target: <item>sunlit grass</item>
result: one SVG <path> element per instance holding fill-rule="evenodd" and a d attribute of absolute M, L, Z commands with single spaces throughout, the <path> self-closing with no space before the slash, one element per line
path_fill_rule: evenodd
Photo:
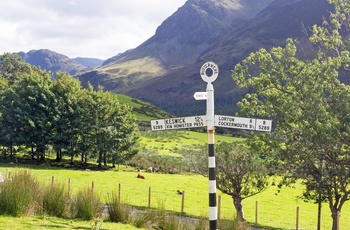
<path fill-rule="evenodd" d="M 143 135 L 142 139 L 140 140 L 140 144 L 144 146 L 146 150 L 154 150 L 161 154 L 167 154 L 178 153 L 177 149 L 178 150 L 182 148 L 188 148 L 197 145 L 203 145 L 208 143 L 208 134 L 205 132 L 193 131 L 174 130 L 170 131 L 162 131 L 158 132 L 153 132 L 154 136 L 150 137 L 147 135 Z M 222 142 L 226 142 L 241 141 L 245 139 L 239 138 L 227 136 L 220 135 L 216 134 L 215 137 L 215 143 Z M 147 132 L 152 132 L 151 130 Z M 158 133 L 163 132 L 163 134 Z"/>
<path fill-rule="evenodd" d="M 93 221 L 86 221 L 67 219 L 46 216 L 36 217 L 23 217 L 17 218 L 4 216 L 0 216 L 0 229 L 5 230 L 24 230 L 22 229 L 31 230 L 36 230 L 59 229 L 86 229 L 88 230 L 92 228 Z M 117 223 L 113 223 L 106 221 L 104 221 L 101 226 L 101 230 L 105 230 L 109 229 L 110 230 L 114 229 L 123 230 L 136 230 L 136 229 L 140 230 L 143 228 L 137 228 L 131 225 L 126 225 Z"/>
<path fill-rule="evenodd" d="M 100 193 L 102 202 L 106 203 L 108 194 L 118 191 L 119 183 L 121 187 L 120 193 L 122 201 L 129 204 L 143 208 L 148 208 L 148 197 L 150 187 L 151 189 L 151 208 L 157 209 L 161 203 L 166 210 L 180 214 L 182 197 L 175 192 L 178 190 L 185 191 L 185 202 L 183 215 L 194 216 L 207 216 L 208 212 L 208 179 L 200 175 L 184 174 L 171 174 L 143 173 L 147 179 L 143 180 L 136 178 L 137 172 L 109 171 L 90 171 L 68 170 L 64 169 L 58 170 L 44 169 L 31 169 L 32 176 L 37 176 L 38 180 L 47 183 L 51 183 L 51 176 L 55 176 L 55 181 L 60 182 L 67 183 L 69 177 L 71 180 L 71 192 L 76 193 L 79 188 L 85 188 L 92 185 L 92 181 L 94 181 L 95 190 Z M 317 221 L 317 205 L 312 203 L 306 203 L 297 198 L 302 192 L 302 188 L 300 184 L 295 188 L 286 188 L 276 195 L 277 187 L 273 186 L 261 194 L 254 196 L 243 201 L 245 216 L 249 222 L 255 222 L 255 209 L 256 201 L 258 201 L 258 224 L 273 227 L 277 229 L 295 229 L 296 213 L 296 206 L 300 207 L 299 229 L 315 229 Z M 233 220 L 235 213 L 232 198 L 217 191 L 217 195 L 221 197 L 221 218 L 229 219 Z M 342 214 L 340 219 L 341 229 L 350 229 L 350 206 L 347 202 L 342 210 Z M 322 229 L 331 229 L 331 224 L 330 212 L 327 204 L 323 204 L 322 223 Z M 8 165 L 0 165 L 0 170 L 4 176 L 5 169 Z M 10 172 L 15 168 L 9 168 Z"/>

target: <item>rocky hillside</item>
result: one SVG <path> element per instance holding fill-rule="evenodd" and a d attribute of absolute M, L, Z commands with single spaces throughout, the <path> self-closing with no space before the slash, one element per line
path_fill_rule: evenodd
<path fill-rule="evenodd" d="M 234 66 L 251 52 L 263 47 L 279 46 L 285 44 L 285 39 L 290 37 L 299 39 L 304 47 L 308 47 L 308 33 L 312 25 L 322 23 L 323 17 L 327 17 L 331 8 L 326 0 L 190 0 L 160 25 L 153 36 L 138 47 L 123 54 L 118 55 L 106 61 L 102 67 L 78 76 L 84 84 L 89 81 L 95 85 L 102 84 L 107 89 L 115 92 L 122 93 L 148 101 L 170 112 L 180 115 L 196 114 L 205 112 L 205 104 L 192 98 L 195 91 L 205 91 L 206 86 L 199 76 L 199 68 L 205 61 L 214 61 L 220 65 L 220 75 L 214 85 L 217 104 L 216 112 L 234 113 L 235 102 L 242 98 L 242 92 L 236 88 L 231 78 L 230 72 Z"/>
<path fill-rule="evenodd" d="M 137 47 L 112 57 L 104 62 L 102 66 L 92 68 L 90 64 L 84 64 L 80 59 L 72 60 L 65 56 L 46 50 L 39 50 L 19 54 L 29 63 L 54 72 L 60 70 L 74 75 L 82 81 L 82 85 L 86 85 L 88 81 L 95 86 L 102 85 L 109 91 L 125 94 L 150 102 L 169 112 L 179 115 L 196 115 L 205 113 L 205 101 L 194 101 L 193 93 L 206 90 L 206 85 L 200 77 L 199 72 L 200 67 L 204 62 L 213 61 L 219 65 L 220 71 L 218 80 L 214 83 L 216 106 L 216 114 L 232 114 L 236 111 L 235 104 L 243 97 L 244 92 L 236 87 L 231 77 L 231 71 L 233 67 L 250 53 L 264 47 L 268 49 L 274 46 L 284 45 L 286 38 L 295 38 L 299 40 L 305 51 L 303 55 L 308 56 L 312 55 L 311 46 L 308 42 L 308 34 L 312 25 L 322 23 L 324 17 L 327 18 L 332 7 L 328 4 L 327 0 L 189 0 L 158 27 L 154 35 Z M 82 64 L 90 66 L 90 70 L 85 68 Z"/>

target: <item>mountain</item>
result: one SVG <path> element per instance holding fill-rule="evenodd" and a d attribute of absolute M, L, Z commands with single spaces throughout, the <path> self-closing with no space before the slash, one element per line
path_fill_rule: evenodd
<path fill-rule="evenodd" d="M 97 67 L 101 66 L 104 62 L 104 60 L 95 58 L 78 57 L 76 58 L 71 59 L 82 65 L 89 68 Z"/>
<path fill-rule="evenodd" d="M 110 91 L 129 95 L 152 103 L 172 113 L 179 115 L 187 115 L 205 113 L 205 101 L 195 101 L 193 97 L 194 92 L 205 91 L 206 85 L 200 77 L 199 70 L 202 64 L 207 61 L 214 61 L 220 66 L 220 72 L 218 80 L 214 83 L 217 112 L 233 113 L 235 109 L 235 103 L 241 99 L 244 93 L 235 86 L 231 76 L 231 71 L 235 65 L 250 53 L 264 47 L 268 49 L 274 46 L 282 46 L 289 37 L 299 39 L 301 46 L 306 48 L 305 53 L 309 55 L 308 33 L 312 25 L 322 23 L 324 17 L 328 17 L 331 7 L 326 0 L 189 0 L 159 26 L 153 36 L 136 48 L 106 60 L 102 67 L 77 75 L 83 85 L 89 82 L 96 86 L 100 84 Z"/>
<path fill-rule="evenodd" d="M 46 49 L 42 49 L 38 50 L 32 50 L 26 53 L 22 52 L 16 53 L 21 56 L 23 60 L 27 62 L 32 65 L 38 66 L 42 69 L 55 73 L 59 71 L 65 72 L 70 74 L 75 75 L 80 72 L 87 70 L 87 67 L 77 62 L 62 54 L 57 53 Z"/>

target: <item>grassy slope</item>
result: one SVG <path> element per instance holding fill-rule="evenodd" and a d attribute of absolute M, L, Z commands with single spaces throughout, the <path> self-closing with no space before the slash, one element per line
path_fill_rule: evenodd
<path fill-rule="evenodd" d="M 173 130 L 171 131 L 161 131 L 155 132 L 149 131 L 143 134 L 140 144 L 145 146 L 145 149 L 155 150 L 162 154 L 170 154 L 174 152 L 174 149 L 186 148 L 186 146 L 190 146 L 198 144 L 203 144 L 207 143 L 208 134 L 204 132 L 200 132 L 181 130 Z M 240 141 L 243 139 L 219 135 L 215 135 L 215 142 L 224 141 L 228 142 L 235 141 Z"/>
<path fill-rule="evenodd" d="M 135 114 L 137 121 L 141 122 L 144 121 L 150 121 L 151 119 L 155 119 L 171 117 L 172 116 L 168 113 L 164 111 L 149 103 L 142 101 L 138 99 L 132 98 L 128 96 L 120 94 L 118 94 L 118 98 L 121 103 L 126 104 L 133 108 L 133 114 Z"/>

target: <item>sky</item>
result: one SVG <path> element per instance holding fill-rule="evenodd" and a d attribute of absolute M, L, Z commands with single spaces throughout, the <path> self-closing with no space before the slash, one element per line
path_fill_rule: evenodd
<path fill-rule="evenodd" d="M 136 47 L 155 34 L 156 28 L 167 18 L 177 11 L 187 0 L 2 0 L 0 3 L 0 55 L 6 52 L 18 52 L 22 51 L 27 52 L 31 50 L 46 49 L 65 55 L 71 58 L 80 57 L 86 57 L 103 59 L 107 59 L 132 48 Z"/>

